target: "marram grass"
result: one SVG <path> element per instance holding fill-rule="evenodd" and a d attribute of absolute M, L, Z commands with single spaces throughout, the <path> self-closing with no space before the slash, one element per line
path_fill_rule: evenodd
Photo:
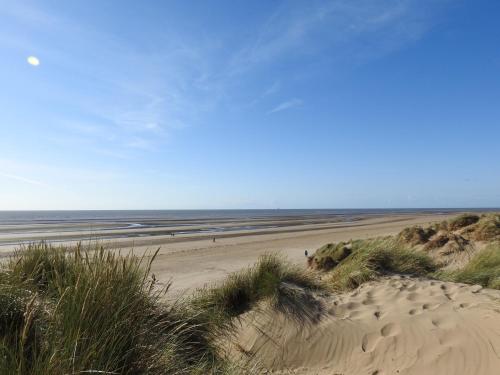
<path fill-rule="evenodd" d="M 488 288 L 496 289 L 500 289 L 500 242 L 495 242 L 490 244 L 484 249 L 476 254 L 463 268 L 453 271 L 447 271 L 437 272 L 435 276 L 440 279 L 457 282 L 472 284 L 478 284 Z"/>
<path fill-rule="evenodd" d="M 197 291 L 194 296 L 168 303 L 165 297 L 169 287 L 160 288 L 148 272 L 153 258 L 139 258 L 131 254 L 121 255 L 98 246 L 91 248 L 56 248 L 42 243 L 23 248 L 0 269 L 0 374 L 201 374 L 242 374 L 259 373 L 251 365 L 228 360 L 220 343 L 230 336 L 234 327 L 233 320 L 265 299 L 284 313 L 298 312 L 292 307 L 303 302 L 304 293 L 292 292 L 298 288 L 302 291 L 321 288 L 315 278 L 305 271 L 273 255 L 266 255 L 253 267 L 230 276 L 225 282 Z"/>
<path fill-rule="evenodd" d="M 353 289 L 364 283 L 375 279 L 381 275 L 390 273 L 399 274 L 404 274 L 416 276 L 423 276 L 428 275 L 437 269 L 436 265 L 430 257 L 426 254 L 400 244 L 398 240 L 393 238 L 378 238 L 380 239 L 362 240 L 353 241 L 351 254 L 344 259 L 331 271 L 327 274 L 325 283 L 337 291 Z"/>
<path fill-rule="evenodd" d="M 205 328 L 183 303 L 165 305 L 163 298 L 167 288 L 158 288 L 149 276 L 149 261 L 129 254 L 122 256 L 98 247 L 91 249 L 77 249 L 53 248 L 44 244 L 29 246 L 10 260 L 0 277 L 0 374 L 73 374 L 94 373 L 125 374 L 174 374 L 221 373 L 226 365 L 210 341 Z"/>

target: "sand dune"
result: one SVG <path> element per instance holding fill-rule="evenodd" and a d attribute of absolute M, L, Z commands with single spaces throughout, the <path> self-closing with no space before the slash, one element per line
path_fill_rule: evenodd
<path fill-rule="evenodd" d="M 278 374 L 350 374 L 354 375 L 411 374 L 472 374 L 500 374 L 500 291 L 483 289 L 477 286 L 394 276 L 365 284 L 353 292 L 322 298 L 323 309 L 317 311 L 318 322 L 300 323 L 286 318 L 279 313 L 251 312 L 243 319 L 237 340 L 240 350 L 260 362 L 266 368 Z"/>

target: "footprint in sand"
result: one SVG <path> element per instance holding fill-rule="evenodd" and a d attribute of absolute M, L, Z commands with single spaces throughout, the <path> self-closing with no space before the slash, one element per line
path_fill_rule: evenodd
<path fill-rule="evenodd" d="M 349 318 L 351 319 L 355 319 L 361 316 L 363 312 L 355 310 L 353 311 L 349 314 Z"/>
<path fill-rule="evenodd" d="M 477 306 L 477 304 L 475 304 L 464 302 L 459 304 L 459 308 L 468 309 L 466 308 L 471 308 Z"/>
<path fill-rule="evenodd" d="M 457 293 L 444 293 L 444 296 L 448 299 L 452 301 L 454 301 L 457 295 Z"/>
<path fill-rule="evenodd" d="M 358 308 L 359 306 L 360 308 L 360 304 L 356 302 L 350 302 L 345 305 L 345 307 L 349 310 L 353 310 Z"/>
<path fill-rule="evenodd" d="M 415 309 L 411 309 L 408 313 L 410 315 L 417 315 L 421 314 L 421 310 L 414 308 Z"/>
<path fill-rule="evenodd" d="M 452 329 L 456 328 L 456 324 L 450 319 L 446 318 L 435 318 L 437 319 L 432 319 L 431 322 L 435 327 L 443 329 Z"/>
<path fill-rule="evenodd" d="M 391 286 L 395 288 L 400 289 L 404 286 L 403 285 L 401 282 L 397 281 L 394 281 L 390 283 Z"/>
<path fill-rule="evenodd" d="M 430 311 L 434 310 L 440 306 L 440 304 L 438 303 L 433 303 L 435 304 L 430 303 L 426 303 L 422 305 L 422 309 L 424 310 L 428 310 Z"/>
<path fill-rule="evenodd" d="M 362 339 L 362 348 L 363 352 L 372 352 L 376 347 L 380 340 L 385 337 L 391 337 L 395 336 L 400 333 L 400 326 L 394 323 L 389 323 L 382 327 L 379 334 L 379 332 L 375 332 L 369 333 L 364 335 Z"/>
<path fill-rule="evenodd" d="M 399 325 L 398 325 L 394 323 L 389 323 L 382 327 L 382 328 L 380 332 L 383 337 L 390 337 L 395 336 L 400 333 L 401 330 L 400 329 Z"/>
<path fill-rule="evenodd" d="M 375 303 L 373 299 L 369 298 L 367 298 L 361 302 L 363 303 L 361 304 L 366 305 L 373 305 Z"/>
<path fill-rule="evenodd" d="M 381 339 L 382 338 L 378 332 L 373 332 L 371 333 L 365 334 L 362 339 L 362 348 L 363 352 L 370 352 L 374 350 L 378 343 Z"/>
<path fill-rule="evenodd" d="M 481 285 L 474 285 L 469 288 L 469 290 L 473 293 L 477 293 L 483 289 Z"/>
<path fill-rule="evenodd" d="M 418 288 L 417 284 L 413 283 L 411 284 L 409 284 L 409 286 L 407 288 L 408 291 L 412 292 L 417 290 Z"/>
<path fill-rule="evenodd" d="M 420 294 L 415 292 L 412 292 L 408 294 L 407 299 L 408 300 L 413 302 L 417 300 L 420 296 Z"/>

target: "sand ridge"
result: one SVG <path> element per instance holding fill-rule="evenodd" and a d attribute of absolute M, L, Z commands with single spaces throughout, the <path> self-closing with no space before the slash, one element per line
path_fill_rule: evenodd
<path fill-rule="evenodd" d="M 240 348 L 276 374 L 342 374 L 346 375 L 419 374 L 498 374 L 500 370 L 500 291 L 484 289 L 479 286 L 397 276 L 390 276 L 381 280 L 367 283 L 352 292 L 322 298 L 324 311 L 318 313 L 319 321 L 301 324 L 278 313 L 250 312 L 242 321 L 237 341 Z"/>

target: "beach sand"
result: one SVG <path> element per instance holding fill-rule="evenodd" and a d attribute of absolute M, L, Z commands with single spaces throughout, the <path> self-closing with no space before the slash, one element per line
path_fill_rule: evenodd
<path fill-rule="evenodd" d="M 294 263 L 306 265 L 305 249 L 311 254 L 318 248 L 327 243 L 353 239 L 360 239 L 395 234 L 407 226 L 416 225 L 422 225 L 447 219 L 455 215 L 432 215 L 410 214 L 408 215 L 387 215 L 382 217 L 368 218 L 349 223 L 339 223 L 332 227 L 322 229 L 321 225 L 305 225 L 298 227 L 280 228 L 273 233 L 264 234 L 258 233 L 248 233 L 242 236 L 238 236 L 222 238 L 217 237 L 215 244 L 211 238 L 198 240 L 193 238 L 186 242 L 166 243 L 159 245 L 144 245 L 136 246 L 135 250 L 140 254 L 147 250 L 151 251 L 156 246 L 161 246 L 159 253 L 153 264 L 152 271 L 159 280 L 165 282 L 172 281 L 171 290 L 175 292 L 188 291 L 222 279 L 231 273 L 255 263 L 260 255 L 270 252 L 281 254 Z"/>
<path fill-rule="evenodd" d="M 300 323 L 275 312 L 268 311 L 250 312 L 240 322 L 237 351 L 233 354 L 252 358 L 261 365 L 277 374 L 340 375 L 385 375 L 390 374 L 423 375 L 494 375 L 500 373 L 500 291 L 483 289 L 479 286 L 395 276 L 364 284 L 355 291 L 321 299 L 323 304 L 317 321 Z"/>

